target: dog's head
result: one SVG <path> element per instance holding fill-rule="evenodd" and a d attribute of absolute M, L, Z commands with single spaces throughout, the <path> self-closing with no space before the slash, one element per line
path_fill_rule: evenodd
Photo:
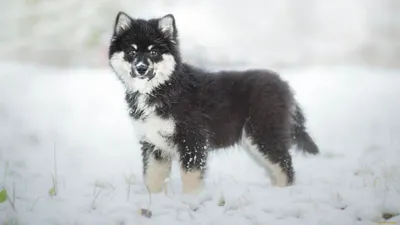
<path fill-rule="evenodd" d="M 119 78 L 125 85 L 129 91 L 144 93 L 149 93 L 169 80 L 180 60 L 177 36 L 177 31 L 173 15 L 169 14 L 163 17 L 149 20 L 137 19 L 132 18 L 124 12 L 119 12 L 116 18 L 114 27 L 114 31 L 109 50 L 109 55 L 110 65 Z"/>

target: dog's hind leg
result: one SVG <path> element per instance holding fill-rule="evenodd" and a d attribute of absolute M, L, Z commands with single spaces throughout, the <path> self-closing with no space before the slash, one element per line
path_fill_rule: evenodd
<path fill-rule="evenodd" d="M 142 141 L 139 143 L 141 144 L 143 164 L 143 174 L 146 185 L 151 193 L 157 193 L 162 191 L 165 183 L 165 179 L 170 175 L 172 161 L 170 156 L 165 154 L 161 150 L 156 148 L 153 144 L 148 142 Z"/>
<path fill-rule="evenodd" d="M 290 185 L 294 182 L 294 172 L 292 164 L 292 159 L 289 153 L 289 136 L 285 137 L 286 135 L 279 128 L 273 129 L 269 128 L 269 132 L 258 125 L 259 126 L 252 126 L 249 122 L 245 128 L 242 137 L 242 141 L 243 145 L 251 157 L 261 166 L 267 171 L 271 178 L 272 185 L 282 187 Z"/>

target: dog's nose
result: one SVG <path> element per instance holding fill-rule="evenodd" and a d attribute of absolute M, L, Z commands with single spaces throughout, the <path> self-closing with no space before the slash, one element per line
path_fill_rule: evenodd
<path fill-rule="evenodd" d="M 148 68 L 149 67 L 145 64 L 141 63 L 140 64 L 136 66 L 136 71 L 137 71 L 139 75 L 143 75 L 147 72 Z"/>

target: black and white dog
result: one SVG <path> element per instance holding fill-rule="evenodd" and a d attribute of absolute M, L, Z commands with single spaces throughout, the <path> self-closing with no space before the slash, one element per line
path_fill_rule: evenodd
<path fill-rule="evenodd" d="M 318 154 L 318 148 L 306 131 L 305 118 L 291 91 L 290 86 L 275 73 L 267 70 L 223 71 L 212 73 L 182 62 L 178 38 L 178 33 L 173 15 L 169 14 L 161 18 L 154 18 L 149 20 L 135 19 L 120 11 L 117 16 L 109 51 L 110 66 L 126 88 L 126 101 L 129 107 L 129 113 L 136 125 L 142 147 L 143 165 L 143 172 L 146 184 L 152 193 L 162 191 L 165 179 L 170 175 L 172 157 L 176 156 L 180 163 L 184 193 L 197 193 L 203 185 L 203 179 L 207 166 L 207 157 L 210 150 L 228 147 L 239 144 L 261 165 L 269 172 L 273 184 L 282 187 L 294 183 L 294 174 L 289 148 L 295 144 L 299 150 L 313 154 Z"/>

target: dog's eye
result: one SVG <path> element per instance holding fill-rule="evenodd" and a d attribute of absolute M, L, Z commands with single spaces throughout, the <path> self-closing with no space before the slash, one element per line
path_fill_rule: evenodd
<path fill-rule="evenodd" d="M 135 56 L 137 53 L 135 49 L 130 49 L 128 53 L 130 56 Z"/>
<path fill-rule="evenodd" d="M 159 53 L 155 50 L 151 50 L 150 53 L 151 56 L 157 56 L 158 54 Z"/>

